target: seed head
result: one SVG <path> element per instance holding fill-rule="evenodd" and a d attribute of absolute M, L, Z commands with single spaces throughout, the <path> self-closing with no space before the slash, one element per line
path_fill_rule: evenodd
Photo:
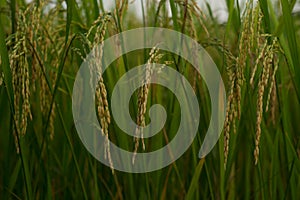
<path fill-rule="evenodd" d="M 138 109 L 137 124 L 138 126 L 135 133 L 136 137 L 134 139 L 135 143 L 134 154 L 132 159 L 132 163 L 134 163 L 135 159 L 139 146 L 139 139 L 141 138 L 143 150 L 145 150 L 145 145 L 143 135 L 143 129 L 141 128 L 145 127 L 145 115 L 147 106 L 147 102 L 150 85 L 151 75 L 153 74 L 153 70 L 155 70 L 151 68 L 151 63 L 156 62 L 157 62 L 162 58 L 163 54 L 159 54 L 159 50 L 156 46 L 151 49 L 151 50 L 149 54 L 149 58 L 146 65 L 146 69 L 143 81 L 142 86 L 139 91 L 138 96 Z"/>

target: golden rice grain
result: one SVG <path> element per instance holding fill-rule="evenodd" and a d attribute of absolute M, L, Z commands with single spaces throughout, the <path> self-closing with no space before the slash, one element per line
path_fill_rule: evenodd
<path fill-rule="evenodd" d="M 275 119 L 276 115 L 275 117 L 276 108 L 277 98 L 276 85 L 275 80 L 274 80 L 272 92 L 271 97 L 271 111 L 270 109 L 271 116 L 271 120 L 273 124 L 274 126 L 275 124 Z"/>
<path fill-rule="evenodd" d="M 258 67 L 259 64 L 261 60 L 264 56 L 265 53 L 268 46 L 268 41 L 266 40 L 260 52 L 260 53 L 255 62 L 255 65 L 251 75 L 250 82 L 251 85 L 253 85 L 253 83 L 254 77 L 257 71 Z"/>

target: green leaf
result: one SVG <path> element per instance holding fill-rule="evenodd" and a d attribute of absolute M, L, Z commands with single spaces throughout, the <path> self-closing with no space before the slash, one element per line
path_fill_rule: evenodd
<path fill-rule="evenodd" d="M 6 90 L 8 95 L 10 106 L 12 110 L 13 114 L 14 112 L 13 101 L 14 97 L 13 96 L 12 77 L 12 73 L 10 68 L 9 61 L 8 53 L 5 40 L 5 35 L 4 30 L 2 25 L 2 21 L 0 21 L 0 51 L 2 63 L 1 67 L 4 74 L 4 81 L 6 86 Z"/>
<path fill-rule="evenodd" d="M 262 12 L 264 17 L 263 18 L 264 23 L 265 27 L 265 31 L 266 33 L 270 33 L 271 32 L 270 27 L 270 20 L 269 11 L 268 0 L 261 0 L 259 1 Z"/>
<path fill-rule="evenodd" d="M 174 26 L 174 29 L 177 31 L 181 30 L 180 29 L 178 24 L 178 20 L 177 17 L 178 19 L 177 9 L 175 5 L 175 4 L 174 0 L 170 0 L 170 5 L 172 14 L 172 18 Z"/>
<path fill-rule="evenodd" d="M 296 89 L 299 95 L 300 89 L 300 68 L 299 55 L 297 42 L 296 37 L 296 33 L 293 21 L 292 14 L 292 8 L 289 3 L 288 0 L 281 0 L 283 17 L 284 24 L 286 37 L 288 42 L 289 50 L 291 55 L 292 63 L 288 64 L 292 66 L 292 68 L 295 72 L 295 77 L 292 77 L 294 80 L 296 84 Z"/>
<path fill-rule="evenodd" d="M 199 185 L 198 181 L 203 167 L 203 165 L 205 161 L 205 159 L 201 159 L 198 164 L 195 170 L 195 172 L 192 179 L 189 189 L 186 196 L 186 200 L 190 200 L 194 199 L 194 194 L 196 190 Z"/>

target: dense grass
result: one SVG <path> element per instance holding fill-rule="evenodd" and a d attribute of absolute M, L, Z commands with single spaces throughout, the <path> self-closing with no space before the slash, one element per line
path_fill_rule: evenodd
<path fill-rule="evenodd" d="M 226 23 L 220 24 L 212 12 L 208 1 L 206 11 L 202 11 L 192 0 L 179 0 L 142 1 L 143 18 L 139 19 L 132 13 L 128 12 L 128 0 L 116 1 L 116 10 L 104 11 L 102 0 L 77 1 L 73 0 L 50 2 L 38 1 L 28 4 L 20 0 L 0 1 L 0 51 L 1 55 L 0 76 L 0 199 L 61 199 L 65 198 L 86 199 L 238 199 L 300 199 L 300 147 L 299 143 L 300 123 L 300 104 L 299 15 L 291 12 L 297 1 L 281 0 L 275 4 L 266 0 L 261 0 L 255 4 L 251 1 L 244 5 L 239 5 L 235 0 L 226 0 L 229 17 Z M 123 31 L 144 26 L 164 27 L 184 33 L 198 41 L 209 53 L 217 65 L 225 83 L 228 97 L 227 116 L 222 135 L 212 152 L 203 159 L 198 159 L 198 153 L 210 120 L 210 100 L 206 86 L 201 78 L 185 60 L 168 52 L 160 51 L 156 61 L 162 63 L 167 61 L 168 65 L 183 74 L 193 87 L 200 103 L 201 119 L 196 139 L 182 157 L 168 167 L 150 173 L 136 174 L 113 171 L 99 162 L 90 155 L 81 142 L 76 132 L 71 110 L 72 90 L 76 74 L 85 57 L 93 47 L 109 37 Z M 173 94 L 162 86 L 150 85 L 148 95 L 147 108 L 156 103 L 162 104 L 167 110 L 168 118 L 163 130 L 151 139 L 145 139 L 146 151 L 152 151 L 165 145 L 175 136 L 180 120 L 179 104 Z M 113 63 L 103 75 L 103 81 L 107 95 L 108 103 L 116 82 L 122 75 L 135 66 L 145 63 L 150 59 L 151 49 L 144 49 L 124 55 Z M 107 131 L 111 140 L 120 147 L 134 152 L 136 141 L 121 131 L 112 118 Z M 139 106 L 138 101 L 140 95 L 138 90 L 132 98 L 130 110 L 133 120 L 137 122 Z M 145 122 L 150 123 L 146 111 Z M 143 152 L 140 143 L 138 151 Z"/>

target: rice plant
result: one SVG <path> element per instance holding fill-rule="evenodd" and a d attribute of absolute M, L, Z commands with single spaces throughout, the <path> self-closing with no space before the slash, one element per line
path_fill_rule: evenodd
<path fill-rule="evenodd" d="M 105 9 L 105 1 L 73 1 L 22 1 L 16 0 L 6 1 L 0 0 L 0 133 L 0 199 L 9 199 L 200 199 L 299 199 L 300 177 L 300 123 L 300 85 L 299 32 L 300 16 L 296 9 L 298 4 L 295 0 L 261 1 L 249 0 L 245 1 L 223 0 L 228 15 L 222 23 L 216 16 L 209 1 L 200 3 L 194 0 L 170 0 L 140 1 L 141 18 L 131 8 L 134 1 L 116 0 L 112 9 Z M 165 28 L 186 34 L 202 45 L 216 64 L 226 87 L 227 105 L 221 105 L 226 111 L 222 134 L 212 151 L 205 158 L 199 159 L 198 154 L 210 122 L 211 112 L 211 101 L 207 86 L 201 75 L 184 58 L 159 48 L 161 43 L 150 49 L 135 50 L 118 58 L 102 73 L 102 62 L 96 59 L 88 64 L 97 66 L 99 78 L 95 92 L 97 118 L 106 142 L 104 156 L 109 162 L 110 166 L 103 165 L 89 153 L 78 136 L 72 113 L 72 91 L 77 72 L 92 50 L 98 46 L 96 53 L 100 59 L 106 55 L 101 45 L 109 37 L 139 27 L 156 27 Z M 191 85 L 198 99 L 201 118 L 196 137 L 189 149 L 177 160 L 166 167 L 152 172 L 136 174 L 116 170 L 109 141 L 121 148 L 135 154 L 155 151 L 167 145 L 175 137 L 181 117 L 179 100 L 164 86 L 149 83 L 153 70 L 149 65 L 154 62 L 172 68 L 185 77 Z M 167 119 L 161 131 L 151 138 L 144 137 L 144 132 L 137 128 L 133 137 L 124 133 L 113 118 L 110 100 L 116 83 L 125 74 L 136 66 L 145 64 L 147 68 L 143 78 L 143 85 L 133 95 L 128 106 L 132 120 L 142 128 L 150 124 L 149 110 L 152 104 L 161 104 L 167 112 Z M 137 157 L 132 156 L 132 165 Z"/>

